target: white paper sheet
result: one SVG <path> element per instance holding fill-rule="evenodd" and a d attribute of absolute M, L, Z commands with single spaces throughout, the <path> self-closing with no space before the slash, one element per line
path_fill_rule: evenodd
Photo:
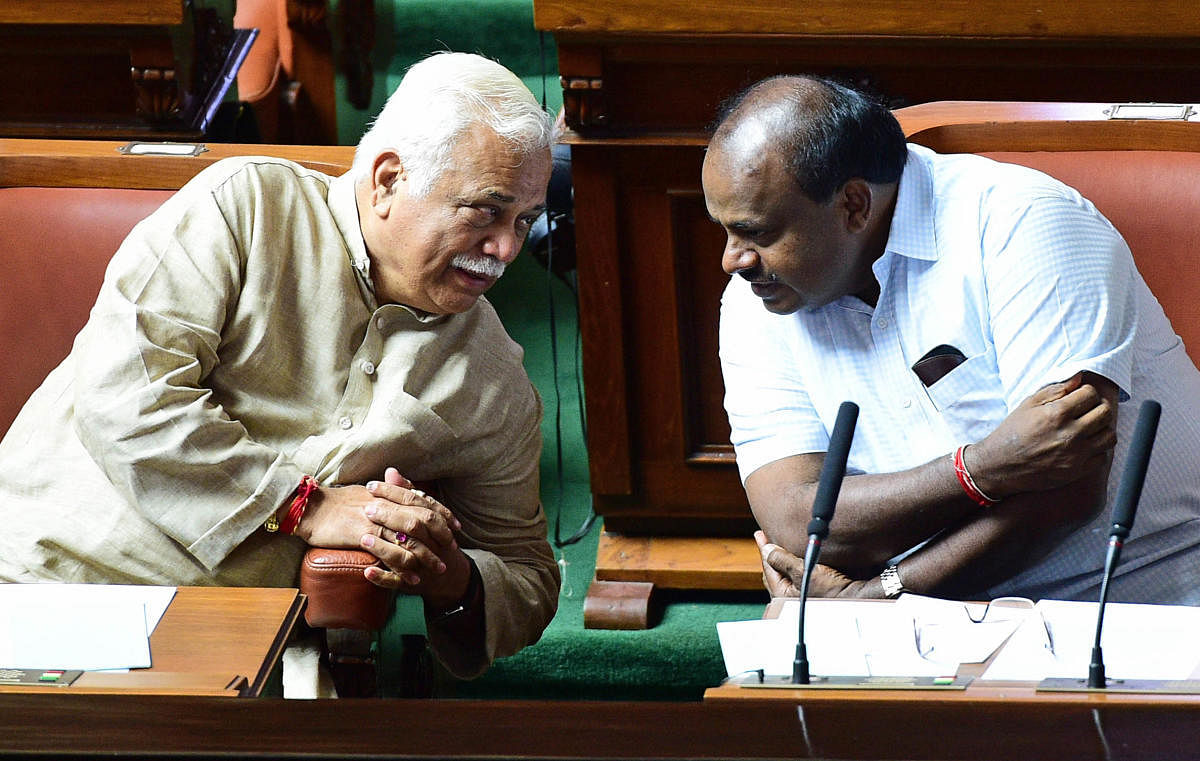
<path fill-rule="evenodd" d="M 1173 680 L 1189 678 L 1200 662 L 1200 607 L 1107 603 L 1101 639 L 1106 675 L 1115 679 Z M 1046 635 L 1040 619 L 1027 619 L 981 677 L 987 680 L 1039 681 L 1044 678 L 1086 678 L 1095 636 L 1098 603 L 1043 600 L 1036 604 L 1052 640 L 1053 650 L 1045 646 Z"/>
<path fill-rule="evenodd" d="M 150 667 L 149 635 L 157 625 L 175 593 L 175 587 L 55 584 L 0 584 L 0 667 L 35 669 L 73 669 L 96 670 Z"/>
<path fill-rule="evenodd" d="M 805 642 L 811 674 L 827 676 L 953 676 L 958 664 L 921 657 L 917 651 L 913 616 L 897 606 L 870 601 L 812 599 L 806 605 Z M 729 676 L 761 668 L 768 675 L 791 675 L 798 633 L 798 602 L 786 602 L 777 619 L 717 623 L 718 634 Z"/>
<path fill-rule="evenodd" d="M 960 602 L 918 595 L 904 594 L 894 604 L 913 618 L 920 638 L 921 651 L 934 660 L 951 663 L 981 663 L 987 660 L 1010 636 L 1027 617 L 1038 615 L 1031 601 L 1004 597 L 990 605 Z"/>

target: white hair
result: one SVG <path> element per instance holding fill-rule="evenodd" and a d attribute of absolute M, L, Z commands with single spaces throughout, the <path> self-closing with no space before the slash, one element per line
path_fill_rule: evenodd
<path fill-rule="evenodd" d="M 353 176 L 359 181 L 371 172 L 375 158 L 382 152 L 393 150 L 398 154 L 407 172 L 412 194 L 419 197 L 425 195 L 447 167 L 452 147 L 463 132 L 473 126 L 486 126 L 511 145 L 519 156 L 528 156 L 551 145 L 556 137 L 553 121 L 518 77 L 499 63 L 475 54 L 443 52 L 434 54 L 411 66 L 400 83 L 358 145 L 352 167 Z"/>

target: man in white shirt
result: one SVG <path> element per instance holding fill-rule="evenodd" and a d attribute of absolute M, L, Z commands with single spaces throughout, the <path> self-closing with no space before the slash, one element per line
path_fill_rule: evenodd
<path fill-rule="evenodd" d="M 1164 410 L 1138 518 L 1111 591 L 1113 600 L 1200 603 L 1194 569 L 1200 536 L 1200 474 L 1181 459 L 1200 445 L 1200 377 L 1139 274 L 1122 238 L 1087 200 L 1044 174 L 971 156 L 941 156 L 906 141 L 888 110 L 832 82 L 806 77 L 776 77 L 756 84 L 731 102 L 721 117 L 704 163 L 703 180 L 709 213 L 728 232 L 722 267 L 732 276 L 722 302 L 721 355 L 733 444 L 764 552 L 764 573 L 778 594 L 795 572 L 830 431 L 841 401 L 855 401 L 861 411 L 842 490 L 813 588 L 820 594 L 890 598 L 906 590 L 946 596 L 1024 596 L 1095 599 L 1109 514 L 1140 400 L 1156 398 Z"/>

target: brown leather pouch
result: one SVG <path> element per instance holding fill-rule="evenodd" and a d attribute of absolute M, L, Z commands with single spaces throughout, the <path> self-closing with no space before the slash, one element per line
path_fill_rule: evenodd
<path fill-rule="evenodd" d="M 300 591 L 308 597 L 305 618 L 310 627 L 376 630 L 383 628 L 390 613 L 394 591 L 373 584 L 364 577 L 365 568 L 378 562 L 377 557 L 359 550 L 312 547 L 306 552 L 300 570 Z"/>

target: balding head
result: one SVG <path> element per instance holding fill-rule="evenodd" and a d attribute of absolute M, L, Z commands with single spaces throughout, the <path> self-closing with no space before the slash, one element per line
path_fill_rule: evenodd
<path fill-rule="evenodd" d="M 827 80 L 806 76 L 779 76 L 760 81 L 731 99 L 721 110 L 709 149 L 720 150 L 733 160 L 739 157 L 749 160 L 766 152 L 778 154 L 804 194 L 817 203 L 824 203 L 848 180 L 856 177 L 875 184 L 897 183 L 907 157 L 904 134 L 888 109 L 859 93 Z"/>

